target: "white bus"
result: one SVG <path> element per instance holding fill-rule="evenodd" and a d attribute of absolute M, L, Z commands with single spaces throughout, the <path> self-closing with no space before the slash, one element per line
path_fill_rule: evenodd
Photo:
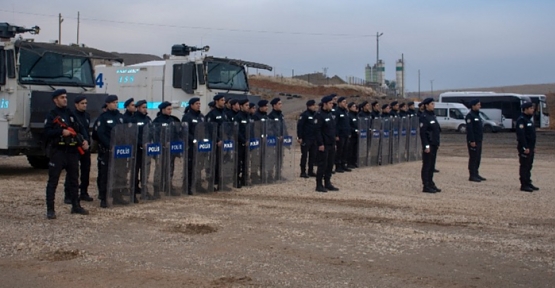
<path fill-rule="evenodd" d="M 485 109 L 500 109 L 504 118 L 503 127 L 511 129 L 514 129 L 516 121 L 521 114 L 521 104 L 525 102 L 531 102 L 530 97 L 523 95 L 511 93 L 480 92 L 479 92 L 471 91 L 466 91 L 462 92 L 446 92 L 439 95 L 439 102 L 450 103 L 459 103 L 463 104 L 470 109 L 470 101 L 473 99 L 480 99 L 481 107 Z"/>
<path fill-rule="evenodd" d="M 524 96 L 528 96 L 535 105 L 535 109 L 534 120 L 536 127 L 542 128 L 546 128 L 550 126 L 548 108 L 546 99 L 546 95 L 540 94 L 527 94 Z"/>

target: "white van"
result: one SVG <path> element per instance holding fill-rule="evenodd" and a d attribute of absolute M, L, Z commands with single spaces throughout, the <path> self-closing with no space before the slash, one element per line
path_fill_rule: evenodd
<path fill-rule="evenodd" d="M 436 102 L 434 112 L 436 116 L 437 120 L 440 125 L 441 129 L 455 130 L 462 133 L 466 133 L 466 127 L 465 116 L 469 113 L 469 109 L 462 104 L 454 103 L 442 103 Z"/>

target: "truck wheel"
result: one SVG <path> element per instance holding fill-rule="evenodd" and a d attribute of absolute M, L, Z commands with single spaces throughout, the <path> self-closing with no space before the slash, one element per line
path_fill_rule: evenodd
<path fill-rule="evenodd" d="M 457 131 L 461 133 L 466 133 L 466 125 L 462 124 L 458 127 Z"/>
<path fill-rule="evenodd" d="M 38 169 L 48 169 L 49 159 L 49 158 L 45 156 L 27 155 L 27 159 L 29 163 L 33 168 Z"/>
<path fill-rule="evenodd" d="M 483 131 L 486 133 L 492 133 L 493 131 L 492 126 L 490 125 L 486 125 L 483 127 Z"/>

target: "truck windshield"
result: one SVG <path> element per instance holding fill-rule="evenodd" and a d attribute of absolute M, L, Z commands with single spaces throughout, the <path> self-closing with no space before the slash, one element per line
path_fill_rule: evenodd
<path fill-rule="evenodd" d="M 245 70 L 243 66 L 235 65 L 230 63 L 216 62 L 207 62 L 207 84 L 208 88 L 213 89 L 231 90 L 242 91 L 248 91 L 249 89 L 246 75 Z"/>
<path fill-rule="evenodd" d="M 25 84 L 54 85 L 89 87 L 94 87 L 93 71 L 89 59 L 85 57 L 71 56 L 48 52 L 42 56 L 21 48 L 19 60 L 20 67 L 19 72 L 19 79 L 20 83 Z"/>

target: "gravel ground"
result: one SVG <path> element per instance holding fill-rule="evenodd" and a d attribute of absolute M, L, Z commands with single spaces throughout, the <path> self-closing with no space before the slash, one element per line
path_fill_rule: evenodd
<path fill-rule="evenodd" d="M 420 193 L 420 162 L 414 162 L 382 167 L 355 169 L 352 173 L 335 174 L 332 180 L 342 191 L 324 194 L 314 192 L 315 180 L 296 178 L 284 184 L 244 188 L 233 192 L 169 199 L 101 210 L 98 201 L 83 204 L 92 214 L 88 216 L 71 215 L 58 191 L 57 220 L 46 221 L 44 193 L 48 172 L 30 169 L 24 157 L 0 158 L 0 218 L 2 231 L 0 238 L 0 287 L 261 287 L 555 287 L 555 198 L 552 178 L 555 165 L 555 132 L 539 132 L 538 152 L 532 173 L 534 182 L 542 190 L 530 194 L 520 192 L 514 133 L 487 134 L 480 173 L 489 180 L 481 183 L 468 182 L 467 161 L 463 134 L 444 134 L 439 152 L 435 181 L 444 192 L 433 195 Z M 94 160 L 91 184 L 96 182 L 96 168 Z M 96 196 L 94 185 L 90 194 Z"/>

